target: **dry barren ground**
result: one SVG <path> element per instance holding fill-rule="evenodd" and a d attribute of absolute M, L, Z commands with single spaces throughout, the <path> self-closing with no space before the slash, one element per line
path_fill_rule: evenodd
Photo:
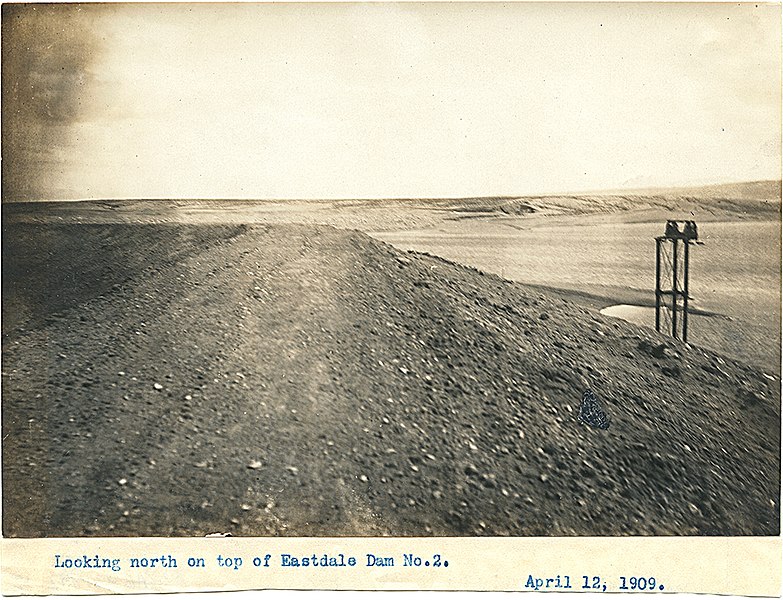
<path fill-rule="evenodd" d="M 625 304 L 653 306 L 654 238 L 662 233 L 666 219 L 697 219 L 704 244 L 693 251 L 691 273 L 691 307 L 711 316 L 692 315 L 691 342 L 780 375 L 781 237 L 781 181 L 762 181 L 694 188 L 640 190 L 568 195 L 434 199 L 322 200 L 96 200 L 80 202 L 13 203 L 2 206 L 5 223 L 98 224 L 328 224 L 343 229 L 359 229 L 404 250 L 427 252 L 522 283 L 539 285 L 591 308 Z M 4 314 L 11 319 L 26 308 L 22 304 Z M 653 327 L 654 319 L 649 315 L 637 323 Z"/>
<path fill-rule="evenodd" d="M 201 535 L 217 531 L 248 535 L 472 535 L 779 534 L 780 458 L 780 381 L 774 376 L 511 282 L 426 255 L 402 252 L 361 233 L 322 226 L 11 224 L 3 230 L 3 532 L 8 536 Z M 593 429 L 576 420 L 580 399 L 587 386 L 597 393 L 612 421 L 608 430 Z"/>

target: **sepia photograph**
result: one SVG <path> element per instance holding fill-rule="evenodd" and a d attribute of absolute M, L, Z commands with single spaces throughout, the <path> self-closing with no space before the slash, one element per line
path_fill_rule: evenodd
<path fill-rule="evenodd" d="M 280 536 L 303 537 L 780 536 L 781 481 L 781 4 L 758 3 L 4 3 L 2 7 L 2 533 L 5 538 Z"/>

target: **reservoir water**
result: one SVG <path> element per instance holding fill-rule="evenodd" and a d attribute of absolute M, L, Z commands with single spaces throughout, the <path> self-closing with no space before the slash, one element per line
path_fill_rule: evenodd
<path fill-rule="evenodd" d="M 402 249 L 424 251 L 516 281 L 587 293 L 604 300 L 604 314 L 654 328 L 655 237 L 662 234 L 663 223 L 609 223 L 575 217 L 570 219 L 560 218 L 550 224 L 544 219 L 467 219 L 450 222 L 436 228 L 413 231 L 378 232 L 371 234 Z M 700 238 L 705 244 L 692 248 L 690 282 L 691 308 L 716 314 L 720 317 L 690 314 L 689 341 L 780 373 L 781 289 L 781 222 L 743 222 L 707 222 L 700 225 Z"/>

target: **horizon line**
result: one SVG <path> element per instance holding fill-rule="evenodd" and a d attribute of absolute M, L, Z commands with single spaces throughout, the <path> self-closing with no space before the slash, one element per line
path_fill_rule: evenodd
<path fill-rule="evenodd" d="M 783 178 L 773 179 L 744 180 L 716 183 L 631 187 L 608 188 L 574 191 L 515 194 L 496 194 L 453 196 L 433 196 L 341 197 L 232 197 L 228 196 L 214 197 L 96 197 L 48 199 L 44 198 L 34 199 L 0 199 L 1 204 L 32 203 L 58 203 L 98 201 L 116 201 L 120 202 L 139 201 L 233 201 L 266 202 L 288 202 L 299 201 L 303 202 L 378 201 L 418 201 L 427 200 L 434 201 L 494 199 L 549 198 L 567 196 L 612 196 L 637 193 L 652 196 L 651 192 L 663 192 L 677 190 L 696 190 L 713 187 L 726 187 L 740 185 L 767 184 L 783 184 Z"/>

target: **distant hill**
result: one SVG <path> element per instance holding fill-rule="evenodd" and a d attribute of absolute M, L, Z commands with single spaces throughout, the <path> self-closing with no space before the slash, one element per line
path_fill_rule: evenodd
<path fill-rule="evenodd" d="M 780 219 L 781 205 L 781 180 L 774 180 L 686 187 L 609 190 L 568 194 L 556 194 L 513 197 L 489 197 L 482 199 L 471 198 L 438 202 L 457 212 L 477 211 L 478 206 L 485 214 L 500 213 L 518 215 L 533 213 L 556 215 L 580 215 L 636 211 L 662 218 L 689 216 L 699 219 Z"/>
<path fill-rule="evenodd" d="M 781 200 L 782 180 L 763 180 L 761 181 L 743 182 L 697 186 L 646 188 L 598 191 L 590 192 L 589 195 L 619 195 L 624 196 L 628 195 L 651 196 L 683 196 L 699 198 L 716 198 L 746 200 Z M 588 195 L 587 193 L 574 195 Z"/>
<path fill-rule="evenodd" d="M 709 196 L 722 196 L 728 198 L 740 198 L 766 200 L 781 200 L 781 180 L 775 180 L 773 181 L 760 181 L 728 184 L 705 186 L 695 188 L 694 191 Z"/>

